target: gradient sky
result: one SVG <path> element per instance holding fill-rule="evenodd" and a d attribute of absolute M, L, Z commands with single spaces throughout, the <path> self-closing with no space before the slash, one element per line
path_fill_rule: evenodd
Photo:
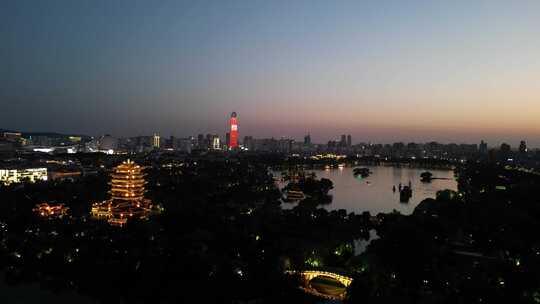
<path fill-rule="evenodd" d="M 110 1 L 86 0 L 46 1 L 4 0 L 0 3 L 0 128 L 40 131 L 72 132 L 93 135 L 108 133 L 119 136 L 159 133 L 164 136 L 184 136 L 210 132 L 224 135 L 228 114 L 238 111 L 240 135 L 301 137 L 308 131 L 316 141 L 326 141 L 343 133 L 352 134 L 354 142 L 364 141 L 383 142 L 403 141 L 478 142 L 484 138 L 494 146 L 505 140 L 514 145 L 522 138 L 535 146 L 540 146 L 540 1 L 314 1 Z"/>

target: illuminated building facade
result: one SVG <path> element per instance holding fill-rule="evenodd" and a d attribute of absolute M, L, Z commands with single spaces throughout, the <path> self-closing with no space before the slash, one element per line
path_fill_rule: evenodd
<path fill-rule="evenodd" d="M 64 216 L 66 216 L 69 209 L 69 207 L 67 207 L 63 204 L 55 204 L 44 203 L 36 205 L 36 207 L 32 209 L 34 213 L 42 217 L 53 219 L 51 218 L 61 218 Z"/>
<path fill-rule="evenodd" d="M 161 211 L 159 207 L 154 205 L 151 200 L 145 198 L 145 175 L 142 171 L 142 168 L 134 162 L 127 160 L 115 168 L 111 176 L 110 189 L 111 199 L 93 205 L 91 212 L 93 217 L 100 219 L 107 219 L 110 224 L 121 226 L 125 224 L 131 218 L 142 219 L 146 219 L 152 214 Z"/>
<path fill-rule="evenodd" d="M 238 148 L 238 129 L 237 114 L 236 112 L 232 112 L 229 122 L 230 126 L 230 140 L 229 147 L 230 149 L 234 149 Z"/>
<path fill-rule="evenodd" d="M 153 137 L 153 148 L 158 149 L 160 148 L 160 136 L 158 134 L 154 134 Z"/>
<path fill-rule="evenodd" d="M 212 138 L 212 148 L 213 150 L 217 150 L 221 149 L 220 139 L 218 135 L 213 135 Z"/>
<path fill-rule="evenodd" d="M 7 185 L 14 183 L 18 183 L 27 181 L 29 182 L 44 181 L 48 180 L 47 168 L 28 168 L 26 169 L 0 169 L 0 183 Z"/>

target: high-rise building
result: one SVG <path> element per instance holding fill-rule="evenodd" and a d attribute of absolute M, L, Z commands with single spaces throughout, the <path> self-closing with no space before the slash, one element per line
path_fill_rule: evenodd
<path fill-rule="evenodd" d="M 346 139 L 346 135 L 344 133 L 342 136 L 341 134 L 340 146 L 344 147 L 344 145 L 345 147 L 347 143 Z"/>
<path fill-rule="evenodd" d="M 528 152 L 527 146 L 525 141 L 521 141 L 520 143 L 519 150 L 520 154 L 524 154 Z"/>
<path fill-rule="evenodd" d="M 158 149 L 160 148 L 160 138 L 159 134 L 155 133 L 153 136 L 153 148 Z"/>
<path fill-rule="evenodd" d="M 166 144 L 167 148 L 173 149 L 173 150 L 177 148 L 178 144 L 178 143 L 177 139 L 173 136 L 171 135 L 169 139 Z"/>
<path fill-rule="evenodd" d="M 510 145 L 506 143 L 502 143 L 500 147 L 499 155 L 501 160 L 506 161 L 511 157 L 511 147 Z"/>
<path fill-rule="evenodd" d="M 244 139 L 243 144 L 244 148 L 248 149 L 249 150 L 253 150 L 255 149 L 254 140 L 252 136 L 245 136 Z"/>
<path fill-rule="evenodd" d="M 230 134 L 228 131 L 226 134 L 226 144 L 227 150 L 230 146 Z"/>
<path fill-rule="evenodd" d="M 304 138 L 304 145 L 311 145 L 311 138 L 310 134 L 307 134 Z"/>
<path fill-rule="evenodd" d="M 488 147 L 487 143 L 482 140 L 479 147 L 479 153 L 483 155 L 487 155 L 488 153 Z"/>
<path fill-rule="evenodd" d="M 236 149 L 238 146 L 238 129 L 237 114 L 236 112 L 232 112 L 229 122 L 230 126 L 230 139 L 229 148 L 232 149 Z"/>
<path fill-rule="evenodd" d="M 218 135 L 213 135 L 212 138 L 212 149 L 215 150 L 219 150 L 221 147 L 220 143 L 220 139 Z"/>
<path fill-rule="evenodd" d="M 294 142 L 294 139 L 282 138 L 276 143 L 278 144 L 277 151 L 283 153 L 290 153 L 292 149 L 292 146 Z"/>
<path fill-rule="evenodd" d="M 352 137 L 349 133 L 349 135 L 347 135 L 347 147 L 351 147 L 352 145 Z"/>
<path fill-rule="evenodd" d="M 206 148 L 211 148 L 213 135 L 208 133 L 205 138 Z"/>
<path fill-rule="evenodd" d="M 144 197 L 145 192 L 145 175 L 142 171 L 141 167 L 128 159 L 114 169 L 111 175 L 111 189 L 109 193 L 111 194 L 111 199 L 93 205 L 91 211 L 92 215 L 96 218 L 106 218 L 111 225 L 117 225 L 121 226 L 125 224 L 129 218 L 146 219 L 151 214 L 160 210 L 157 206 L 153 205 L 152 201 Z"/>
<path fill-rule="evenodd" d="M 206 147 L 205 142 L 204 144 L 205 139 L 204 141 L 204 136 L 203 134 L 199 134 L 197 138 L 197 148 L 202 149 L 200 148 Z"/>

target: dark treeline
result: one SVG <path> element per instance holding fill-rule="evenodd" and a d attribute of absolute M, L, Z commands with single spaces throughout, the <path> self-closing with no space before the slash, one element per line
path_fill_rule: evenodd
<path fill-rule="evenodd" d="M 357 274 L 349 292 L 349 303 L 384 303 L 397 300 L 403 303 L 537 303 L 540 299 L 540 238 L 538 234 L 540 227 L 540 177 L 494 164 L 470 163 L 458 170 L 460 192 L 444 191 L 439 193 L 436 199 L 428 199 L 421 203 L 411 216 L 392 214 L 385 215 L 378 230 L 380 239 L 372 242 L 363 257 L 368 266 L 365 272 Z"/>

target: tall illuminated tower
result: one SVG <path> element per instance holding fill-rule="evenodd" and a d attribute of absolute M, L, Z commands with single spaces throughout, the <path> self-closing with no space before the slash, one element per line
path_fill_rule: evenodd
<path fill-rule="evenodd" d="M 145 192 L 145 175 L 142 171 L 143 168 L 128 159 L 128 160 L 116 167 L 111 174 L 111 191 L 110 189 L 111 199 L 93 204 L 91 214 L 96 218 L 108 219 L 108 222 L 112 225 L 122 226 L 127 223 L 129 218 L 146 219 L 150 215 L 161 211 L 160 207 L 152 203 L 152 201 L 144 197 Z"/>
<path fill-rule="evenodd" d="M 153 148 L 158 149 L 160 148 L 160 136 L 156 133 L 154 133 L 153 138 Z"/>
<path fill-rule="evenodd" d="M 238 129 L 237 114 L 236 112 L 232 112 L 231 117 L 229 121 L 230 127 L 230 144 L 229 148 L 232 149 L 236 149 L 238 146 Z"/>
<path fill-rule="evenodd" d="M 145 181 L 144 174 L 141 167 L 128 159 L 128 160 L 116 167 L 111 175 L 111 183 L 110 181 L 111 188 L 110 193 L 113 201 L 118 202 L 123 202 L 127 201 L 134 202 L 138 202 L 144 200 L 145 186 L 146 182 Z"/>

